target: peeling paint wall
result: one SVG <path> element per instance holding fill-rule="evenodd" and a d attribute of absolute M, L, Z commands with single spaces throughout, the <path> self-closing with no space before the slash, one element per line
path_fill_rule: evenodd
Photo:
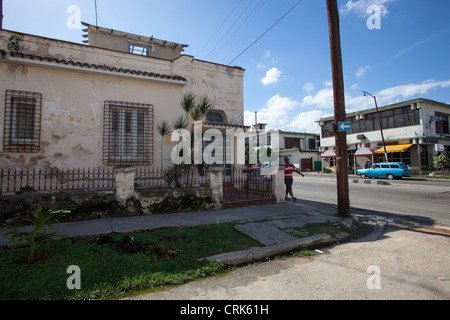
<path fill-rule="evenodd" d="M 207 95 L 215 101 L 216 109 L 224 110 L 230 123 L 243 125 L 243 69 L 233 68 L 196 60 L 189 56 L 183 56 L 173 61 L 144 57 L 55 40 L 22 34 L 21 53 L 98 64 L 184 77 L 188 81 L 184 85 L 168 81 L 159 83 L 156 79 L 141 79 L 128 74 L 113 72 L 105 72 L 101 74 L 89 68 L 73 68 L 53 62 L 44 62 L 22 58 L 13 58 L 7 53 L 4 57 L 0 56 L 0 139 L 0 168 L 32 167 L 59 168 L 90 168 L 103 167 L 103 152 L 104 104 L 106 100 L 150 104 L 154 107 L 154 125 L 164 120 L 171 123 L 184 113 L 180 107 L 180 99 L 184 93 L 191 91 L 200 96 Z M 5 92 L 9 89 L 14 90 L 38 92 L 42 94 L 40 153 L 20 153 L 4 152 L 3 146 L 5 107 Z M 153 127 L 153 166 L 160 167 L 161 138 Z M 7 41 L 12 32 L 0 29 L 0 50 L 7 50 Z M 170 148 L 164 147 L 164 159 L 170 159 Z"/>

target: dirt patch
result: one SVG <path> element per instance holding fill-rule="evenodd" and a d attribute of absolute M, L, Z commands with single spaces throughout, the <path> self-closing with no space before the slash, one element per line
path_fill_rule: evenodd
<path fill-rule="evenodd" d="M 125 235 L 120 241 L 115 241 L 111 236 L 105 235 L 97 237 L 93 237 L 82 239 L 76 238 L 72 239 L 72 243 L 79 242 L 90 243 L 94 243 L 100 245 L 109 245 L 117 247 L 118 251 L 121 253 L 149 253 L 154 255 L 155 262 L 162 260 L 169 260 L 178 254 L 175 250 L 167 249 L 158 246 L 153 243 L 145 243 L 141 244 L 135 241 L 133 237 L 129 235 Z"/>

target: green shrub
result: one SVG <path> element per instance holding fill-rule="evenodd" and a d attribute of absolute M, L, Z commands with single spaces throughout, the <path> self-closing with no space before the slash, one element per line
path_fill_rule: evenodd
<path fill-rule="evenodd" d="M 32 223 L 33 229 L 29 232 L 16 230 L 15 229 L 5 234 L 10 236 L 9 241 L 12 246 L 16 246 L 20 242 L 24 241 L 28 243 L 30 247 L 30 254 L 28 258 L 28 262 L 33 262 L 35 258 L 36 249 L 46 241 L 48 248 L 50 244 L 50 241 L 54 240 L 54 237 L 61 237 L 62 235 L 57 233 L 54 229 L 53 224 L 55 222 L 59 223 L 56 216 L 65 215 L 71 212 L 72 207 L 73 206 L 65 203 L 52 210 L 46 207 L 42 208 L 40 205 L 36 211 L 36 216 L 34 219 L 22 218 L 24 220 Z"/>

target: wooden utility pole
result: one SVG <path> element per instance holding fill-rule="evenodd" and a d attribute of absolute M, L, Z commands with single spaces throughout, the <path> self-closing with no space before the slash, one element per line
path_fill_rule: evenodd
<path fill-rule="evenodd" d="M 2 27 L 3 23 L 3 0 L 0 0 L 0 30 L 3 29 L 3 25 Z"/>
<path fill-rule="evenodd" d="M 338 214 L 342 216 L 350 216 L 349 186 L 348 185 L 348 163 L 347 152 L 346 131 L 339 131 L 338 123 L 346 121 L 344 87 L 342 61 L 340 39 L 340 34 L 339 17 L 337 4 L 337 0 L 327 0 L 327 4 L 330 44 L 334 100 L 334 128 L 335 134 L 336 156 L 337 186 Z"/>

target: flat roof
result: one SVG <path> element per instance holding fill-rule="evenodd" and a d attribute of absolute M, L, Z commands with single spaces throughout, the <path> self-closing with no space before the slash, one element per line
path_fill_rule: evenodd
<path fill-rule="evenodd" d="M 380 107 L 378 107 L 379 111 L 381 111 L 409 105 L 422 102 L 426 102 L 436 104 L 450 108 L 450 104 L 445 103 L 423 98 L 418 98 L 416 99 L 408 100 L 406 101 L 393 104 L 387 105 Z M 346 116 L 349 117 L 355 116 L 359 114 L 364 114 L 376 112 L 376 108 L 370 108 L 372 109 L 368 109 L 354 112 L 350 113 L 347 113 Z M 322 118 L 316 121 L 317 122 L 330 120 L 334 119 L 334 116 L 330 117 L 328 117 Z"/>

